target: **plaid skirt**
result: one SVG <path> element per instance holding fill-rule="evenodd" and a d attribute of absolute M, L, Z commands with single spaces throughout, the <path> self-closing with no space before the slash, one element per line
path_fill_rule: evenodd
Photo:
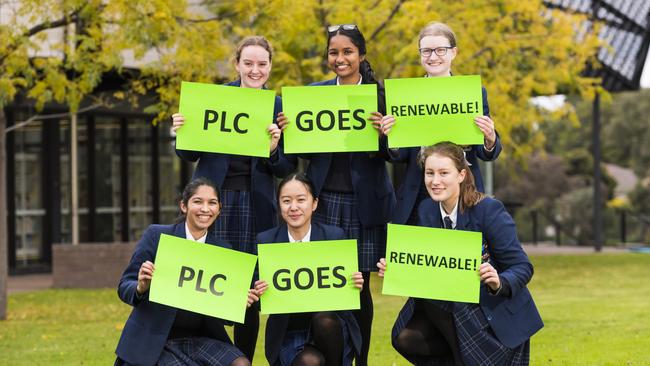
<path fill-rule="evenodd" d="M 303 330 L 290 330 L 286 332 L 283 340 L 279 355 L 279 366 L 291 366 L 291 365 L 298 354 L 304 349 L 305 345 L 311 343 L 310 328 Z M 337 314 L 337 316 L 341 324 L 343 337 L 343 350 L 342 359 L 340 365 L 343 366 L 351 366 L 356 352 L 352 343 L 348 328 L 346 325 L 344 320 Z"/>
<path fill-rule="evenodd" d="M 318 208 L 313 216 L 313 221 L 323 224 L 336 226 L 343 229 L 347 238 L 352 239 L 357 239 L 359 271 L 366 272 L 377 271 L 376 263 L 385 256 L 386 240 L 386 225 L 364 228 L 358 218 L 357 205 L 353 193 L 328 192 L 324 191 L 319 196 Z"/>
<path fill-rule="evenodd" d="M 248 253 L 255 254 L 256 250 L 255 238 L 257 233 L 255 227 L 255 214 L 252 209 L 251 194 L 249 191 L 242 191 L 225 189 L 220 192 L 221 212 L 214 224 L 214 230 L 216 237 L 232 245 L 235 250 Z"/>
<path fill-rule="evenodd" d="M 440 307 L 444 310 L 452 312 L 455 325 L 459 349 L 463 359 L 463 363 L 467 366 L 479 365 L 484 366 L 510 365 L 523 366 L 529 364 L 530 348 L 530 339 L 514 349 L 507 348 L 497 339 L 479 305 L 466 303 L 416 299 L 409 298 L 399 314 L 392 331 L 392 337 L 393 341 L 406 326 L 415 312 L 415 301 L 426 301 Z M 408 360 L 417 364 L 437 366 L 453 365 L 453 358 L 448 359 Z"/>
<path fill-rule="evenodd" d="M 157 362 L 157 366 L 200 366 L 204 365 L 225 366 L 230 366 L 238 357 L 246 357 L 240 350 L 230 343 L 206 337 L 194 337 L 190 338 L 168 339 Z M 129 364 L 118 358 L 113 365 L 117 366 L 129 366 Z"/>

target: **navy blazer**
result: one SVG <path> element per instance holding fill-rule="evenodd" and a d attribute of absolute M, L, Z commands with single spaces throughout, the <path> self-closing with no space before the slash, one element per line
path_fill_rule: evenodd
<path fill-rule="evenodd" d="M 390 160 L 393 162 L 405 162 L 407 165 L 405 176 L 402 184 L 397 191 L 397 207 L 392 218 L 392 222 L 398 224 L 402 224 L 406 223 L 411 214 L 419 206 L 417 200 L 420 190 L 426 190 L 423 181 L 423 173 L 418 160 L 418 156 L 420 151 L 420 147 L 411 147 L 409 148 L 400 148 L 398 158 Z M 466 153 L 466 158 L 470 164 L 470 169 L 474 178 L 477 191 L 484 192 L 484 186 L 478 160 L 489 161 L 496 160 L 502 149 L 502 144 L 499 136 L 497 133 L 494 149 L 490 152 L 486 151 L 484 145 L 471 145 L 469 150 Z M 490 116 L 490 113 L 486 89 L 482 87 L 483 109 L 483 115 Z"/>
<path fill-rule="evenodd" d="M 351 181 L 357 206 L 358 218 L 363 227 L 369 227 L 383 225 L 389 221 L 396 205 L 394 190 L 387 171 L 385 161 L 396 157 L 388 148 L 387 139 L 383 136 L 378 138 L 379 142 L 379 152 L 356 152 L 348 153 L 350 157 L 350 163 Z M 333 159 L 340 155 L 336 153 L 314 153 L 300 155 L 310 162 L 306 172 L 315 185 L 315 194 L 319 195 L 325 183 Z M 310 86 L 336 85 L 336 78 L 334 79 L 310 84 Z M 383 89 L 378 83 L 379 112 L 384 113 L 381 109 L 383 101 Z"/>
<path fill-rule="evenodd" d="M 487 197 L 475 206 L 467 209 L 463 212 L 458 211 L 456 229 L 482 233 L 483 243 L 487 243 L 489 261 L 498 272 L 501 280 L 507 282 L 511 290 L 510 297 L 490 295 L 487 285 L 481 284 L 479 305 L 498 340 L 508 348 L 514 348 L 522 344 L 543 327 L 543 323 L 531 295 L 526 286 L 533 274 L 533 267 L 517 238 L 515 223 L 500 201 Z M 443 226 L 439 203 L 432 200 L 424 200 L 418 210 L 419 225 L 423 226 L 439 228 Z M 400 314 L 400 317 L 407 317 L 409 314 Z M 409 302 L 414 301 L 410 297 Z"/>
<path fill-rule="evenodd" d="M 297 163 L 296 156 L 289 156 L 284 154 L 281 140 L 275 152 L 268 158 L 251 157 L 251 199 L 254 212 L 255 227 L 258 232 L 271 228 L 276 224 L 274 220 L 277 215 L 277 202 L 275 198 L 274 177 L 282 178 L 295 170 Z M 221 189 L 230 165 L 231 155 L 227 154 L 182 150 L 176 149 L 176 153 L 180 158 L 192 162 L 198 161 L 193 178 L 205 177 L 213 182 Z M 275 102 L 273 123 L 276 123 L 277 116 L 282 110 L 281 98 L 276 96 Z M 225 85 L 240 87 L 240 79 Z"/>
<path fill-rule="evenodd" d="M 127 304 L 132 305 L 133 309 L 123 329 L 116 351 L 117 356 L 128 364 L 137 365 L 155 365 L 160 356 L 176 317 L 177 308 L 172 307 L 149 301 L 147 291 L 141 300 L 137 298 L 136 292 L 138 273 L 142 263 L 148 260 L 154 262 L 161 233 L 182 238 L 186 238 L 185 221 L 172 225 L 150 225 L 138 243 L 130 261 L 121 278 L 117 289 L 120 299 Z M 223 326 L 210 327 L 211 337 L 231 344 L 230 340 Z M 212 230 L 208 230 L 208 235 L 206 243 L 223 247 L 232 248 L 227 244 L 218 242 Z M 217 324 L 222 323 L 220 319 L 215 319 Z"/>
<path fill-rule="evenodd" d="M 265 355 L 270 365 L 275 365 L 279 360 L 279 355 L 283 339 L 288 326 L 289 320 L 291 314 L 273 314 L 268 317 L 265 334 Z M 310 241 L 333 240 L 340 240 L 345 239 L 344 231 L 340 228 L 333 226 L 316 223 L 312 221 Z M 257 243 L 269 244 L 272 243 L 289 243 L 287 224 L 284 223 L 280 225 L 257 235 Z M 361 334 L 356 320 L 351 311 L 336 311 L 336 314 L 343 319 L 352 339 L 353 345 L 358 353 L 361 345 Z"/>

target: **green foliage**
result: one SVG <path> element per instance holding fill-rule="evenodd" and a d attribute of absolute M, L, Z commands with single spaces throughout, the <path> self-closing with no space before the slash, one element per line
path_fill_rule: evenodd
<path fill-rule="evenodd" d="M 650 319 L 647 315 L 647 300 L 650 296 L 650 282 L 630 280 L 646 277 L 648 256 L 641 254 L 593 254 L 569 256 L 531 256 L 535 269 L 535 274 L 529 286 L 546 326 L 532 338 L 531 365 L 640 365 L 650 363 L 645 347 L 650 341 Z M 0 352 L 5 363 L 13 365 L 104 365 L 113 363 L 115 347 L 130 308 L 119 301 L 114 289 L 98 290 L 71 290 L 67 289 L 15 294 L 10 296 L 8 318 L 0 328 Z M 403 297 L 381 296 L 381 280 L 373 274 L 371 281 L 375 310 L 370 361 L 370 365 L 408 365 L 390 346 L 390 329 L 404 301 Z M 266 365 L 263 355 L 264 332 L 261 330 L 254 365 Z M 262 330 L 265 323 L 266 316 L 262 316 Z M 602 299 L 617 299 L 608 302 Z"/>

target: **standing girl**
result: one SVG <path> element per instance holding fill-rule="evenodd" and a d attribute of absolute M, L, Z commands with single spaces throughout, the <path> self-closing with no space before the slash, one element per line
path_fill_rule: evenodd
<path fill-rule="evenodd" d="M 366 57 L 366 39 L 355 24 L 328 26 L 327 60 L 329 67 L 337 76 L 333 79 L 315 83 L 310 85 L 343 85 L 376 84 L 378 88 L 378 111 L 373 113 L 371 119 L 375 128 L 379 130 L 379 152 L 325 153 L 300 155 L 310 161 L 306 174 L 314 182 L 315 194 L 319 197 L 320 203 L 314 217 L 314 222 L 343 228 L 346 238 L 357 239 L 359 260 L 359 269 L 363 272 L 364 284 L 361 294 L 361 308 L 356 313 L 362 337 L 362 348 L 355 365 L 367 365 L 373 312 L 373 305 L 369 285 L 369 271 L 374 271 L 376 260 L 383 256 L 385 251 L 386 225 L 395 207 L 395 195 L 385 165 L 390 153 L 387 147 L 387 140 L 381 125 L 381 117 L 385 110 L 383 92 Z M 282 113 L 278 119 L 279 125 L 284 126 L 288 121 Z"/>
<path fill-rule="evenodd" d="M 339 365 L 350 366 L 355 355 L 359 352 L 361 337 L 356 319 L 351 311 L 337 311 L 335 312 L 325 312 L 270 315 L 266 326 L 265 350 L 268 363 L 273 366 L 322 366 Z M 284 224 L 259 234 L 257 238 L 257 243 L 272 243 L 303 242 L 327 240 L 339 240 L 344 238 L 344 231 L 338 227 L 320 224 L 312 221 L 312 213 L 317 209 L 318 203 L 312 182 L 302 173 L 292 173 L 280 183 L 278 191 L 279 205 Z M 255 283 L 255 293 L 262 296 L 268 286 L 264 279 Z M 364 286 L 361 272 L 355 272 L 352 277 L 355 286 L 360 289 Z"/>
<path fill-rule="evenodd" d="M 220 203 L 216 186 L 207 179 L 201 178 L 191 182 L 184 188 L 179 204 L 184 217 L 174 225 L 151 225 L 145 232 L 119 282 L 118 293 L 121 300 L 134 307 L 124 327 L 116 350 L 117 358 L 115 365 L 187 365 L 206 364 L 224 366 L 250 366 L 251 364 L 241 351 L 233 345 L 225 330 L 221 319 L 163 305 L 149 301 L 148 292 L 155 271 L 154 262 L 161 233 L 212 245 L 231 247 L 218 239 L 210 228 L 220 214 Z M 254 290 L 249 292 L 248 306 L 258 299 Z"/>
<path fill-rule="evenodd" d="M 420 63 L 426 73 L 425 77 L 444 77 L 451 76 L 451 65 L 458 52 L 456 44 L 456 36 L 449 26 L 443 23 L 433 22 L 424 27 L 419 33 L 419 43 Z M 399 157 L 392 160 L 407 163 L 406 172 L 403 183 L 397 191 L 397 206 L 392 223 L 415 225 L 417 217 L 417 207 L 427 196 L 426 189 L 422 186 L 421 172 L 417 158 L 421 148 L 399 148 Z M 476 117 L 474 121 L 484 136 L 484 144 L 467 146 L 464 150 L 468 162 L 475 179 L 477 190 L 484 193 L 484 187 L 478 160 L 489 161 L 496 160 L 502 149 L 500 140 L 490 116 L 486 89 L 482 87 L 483 107 L 483 116 Z M 392 126 L 395 121 L 394 116 L 384 116 L 384 124 Z"/>
<path fill-rule="evenodd" d="M 430 198 L 420 205 L 418 215 L 419 225 L 423 226 L 481 232 L 483 239 L 483 261 L 477 274 L 481 281 L 479 304 L 409 298 L 399 315 L 393 328 L 392 341 L 396 350 L 414 364 L 441 365 L 527 365 L 529 360 L 529 338 L 544 326 L 527 286 L 533 274 L 533 267 L 517 239 L 515 224 L 501 202 L 486 196 L 476 190 L 472 174 L 464 157 L 463 148 L 451 143 L 440 143 L 423 149 L 420 159 L 424 172 L 424 182 Z M 383 258 L 377 264 L 380 276 L 391 269 Z"/>
<path fill-rule="evenodd" d="M 233 245 L 234 249 L 249 253 L 255 253 L 255 235 L 259 232 L 272 228 L 277 224 L 277 211 L 274 194 L 274 175 L 281 178 L 295 169 L 296 157 L 285 157 L 280 143 L 281 129 L 271 120 L 268 131 L 271 136 L 270 155 L 269 159 L 224 154 L 176 150 L 177 155 L 186 161 L 197 162 L 194 178 L 205 177 L 213 181 L 222 192 L 222 214 L 215 224 L 215 235 Z M 226 85 L 235 87 L 264 88 L 271 72 L 272 48 L 268 41 L 260 35 L 244 38 L 238 45 L 234 60 L 239 79 Z M 252 362 L 258 334 L 259 322 L 259 312 L 257 306 L 247 309 L 244 325 L 236 324 L 234 335 L 235 343 Z M 183 127 L 184 117 L 178 113 L 173 115 L 173 131 Z M 274 120 L 281 111 L 281 99 L 277 96 L 275 102 Z"/>

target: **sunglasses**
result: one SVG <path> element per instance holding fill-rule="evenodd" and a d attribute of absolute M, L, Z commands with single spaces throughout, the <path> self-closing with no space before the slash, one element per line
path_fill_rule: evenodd
<path fill-rule="evenodd" d="M 346 30 L 349 31 L 357 29 L 357 25 L 353 24 L 343 24 L 339 25 L 331 25 L 327 28 L 329 33 L 332 33 L 337 31 L 340 29 Z"/>

